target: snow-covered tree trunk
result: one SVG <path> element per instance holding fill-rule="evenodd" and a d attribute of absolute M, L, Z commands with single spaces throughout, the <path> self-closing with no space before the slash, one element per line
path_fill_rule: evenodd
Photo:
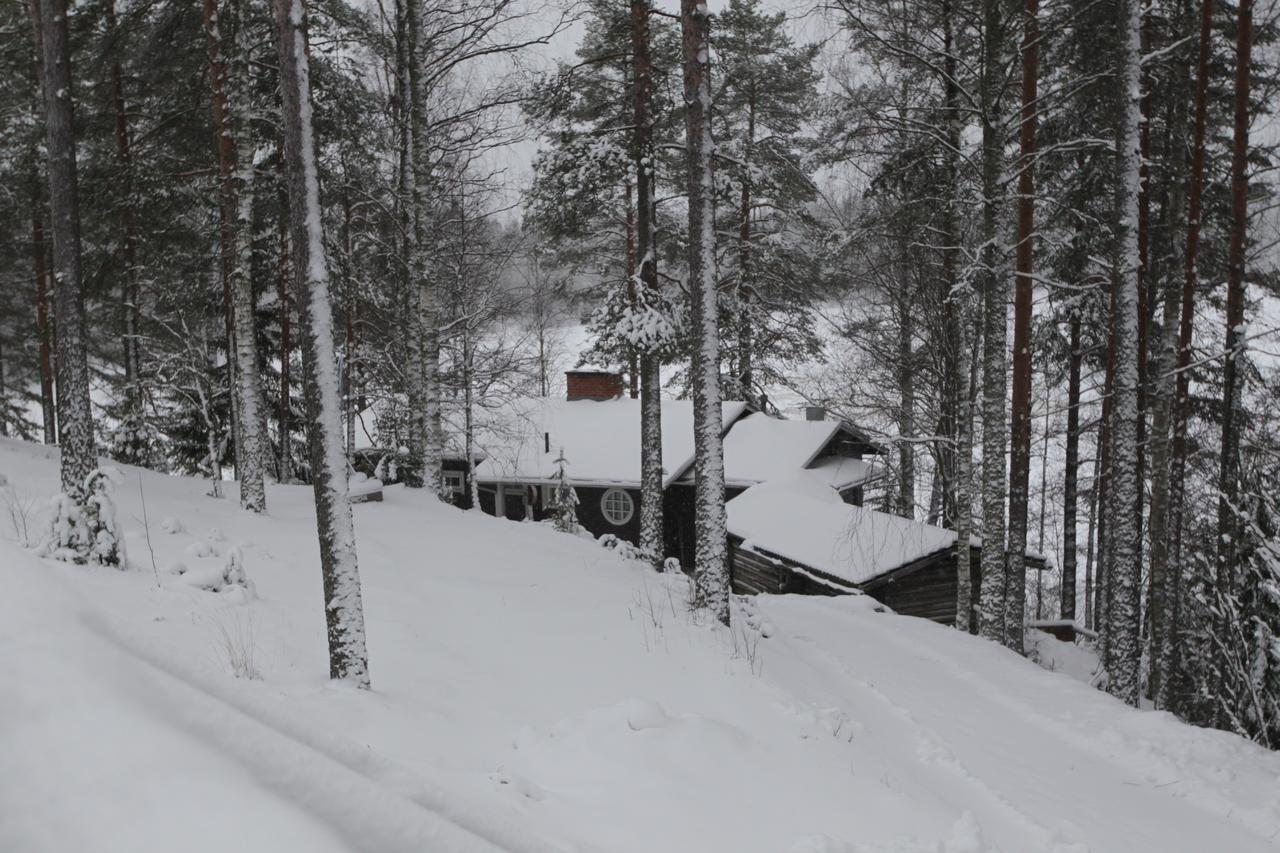
<path fill-rule="evenodd" d="M 738 283 L 737 287 L 738 303 L 737 325 L 738 347 L 738 367 L 737 376 L 740 398 L 749 402 L 755 398 L 754 385 L 754 319 L 751 308 L 753 288 L 751 255 L 752 223 L 752 193 L 751 170 L 755 139 L 755 99 L 749 93 L 746 106 L 747 115 L 742 158 L 745 166 L 739 200 L 738 268 Z"/>
<path fill-rule="evenodd" d="M 699 0 L 681 0 L 683 51 L 689 241 L 688 261 L 693 327 L 693 359 L 691 377 L 694 405 L 695 455 L 695 576 L 698 603 L 725 625 L 729 622 L 730 583 L 727 550 L 722 433 L 722 405 L 716 277 L 713 163 L 715 147 L 711 136 L 710 15 L 707 5 Z"/>
<path fill-rule="evenodd" d="M 944 159 L 948 194 L 943 212 L 943 279 L 948 290 L 945 303 L 947 340 L 951 349 L 948 360 L 952 375 L 943 385 L 950 390 L 953 427 L 954 526 L 956 533 L 956 571 L 957 577 L 956 628 L 967 633 L 973 629 L 973 595 L 971 576 L 972 493 L 973 416 L 971 402 L 970 354 L 972 343 L 968 332 L 971 318 L 969 289 L 960 283 L 958 264 L 961 240 L 959 227 L 960 179 L 960 149 L 963 127 L 957 71 L 954 10 L 951 0 L 943 0 L 941 11 L 943 30 L 943 84 L 946 112 Z"/>
<path fill-rule="evenodd" d="M 324 591 L 331 678 L 349 680 L 362 689 L 370 687 L 355 536 L 345 458 L 343 453 L 328 264 L 324 252 L 318 169 L 312 119 L 310 69 L 306 41 L 305 14 L 302 0 L 276 0 L 276 16 L 295 279 L 295 292 L 299 297 L 304 347 L 304 391 L 309 427 L 309 440 Z"/>
<path fill-rule="evenodd" d="M 652 94 L 652 72 L 649 31 L 650 0 L 631 0 L 631 34 L 633 57 L 634 103 L 633 158 L 635 163 L 637 196 L 636 239 L 639 252 L 637 275 L 632 285 L 643 293 L 646 305 L 660 297 L 657 269 L 655 170 L 651 112 Z M 665 554 L 664 539 L 660 355 L 655 347 L 639 355 L 641 414 L 641 449 L 640 549 L 656 570 L 662 569 Z"/>
<path fill-rule="evenodd" d="M 1174 401 L 1171 423 L 1171 448 L 1168 509 L 1169 552 L 1164 594 L 1167 610 L 1159 656 L 1160 675 L 1155 700 L 1158 708 L 1172 708 L 1175 701 L 1173 683 L 1180 664 L 1182 627 L 1180 623 L 1180 608 L 1184 570 L 1182 545 L 1190 382 L 1189 369 L 1191 362 L 1202 204 L 1213 13 L 1213 0 L 1201 0 L 1192 139 L 1192 158 L 1188 183 L 1187 223 L 1183 256 L 1183 278 L 1179 322 Z"/>
<path fill-rule="evenodd" d="M 235 172 L 232 192 L 235 208 L 232 267 L 230 273 L 236 354 L 236 375 L 238 382 L 237 432 L 241 439 L 236 464 L 240 488 L 240 504 L 242 508 L 259 513 L 266 512 L 264 473 L 267 457 L 256 341 L 253 283 L 251 278 L 254 174 L 254 148 L 250 127 L 249 60 L 244 43 L 245 20 L 236 21 L 231 91 L 227 110 L 235 140 Z"/>
<path fill-rule="evenodd" d="M 1005 642 L 1012 650 L 1022 653 L 1026 602 L 1026 559 L 1031 417 L 1031 321 L 1035 227 L 1034 174 L 1036 151 L 1036 130 L 1038 67 L 1038 0 L 1025 0 L 1023 10 L 1023 39 L 1021 47 L 1021 102 L 1015 276 L 1011 437 L 1007 577 L 1005 611 Z"/>
<path fill-rule="evenodd" d="M 425 445 L 424 430 L 427 395 L 424 380 L 421 292 L 414 271 L 417 228 L 415 199 L 417 195 L 414 152 L 414 122 L 417 110 L 414 83 L 416 70 L 418 19 L 421 0 L 398 0 L 396 7 L 396 87 L 400 111 L 398 129 L 398 216 L 400 254 L 398 258 L 403 312 L 405 359 L 403 366 L 408 411 L 407 426 L 407 445 L 414 454 L 422 454 Z M 426 485 L 426 480 L 408 477 L 405 485 L 416 487 Z"/>
<path fill-rule="evenodd" d="M 411 206 L 412 225 L 408 257 L 410 296 L 416 306 L 416 315 L 409 325 L 417 329 L 415 344 L 420 348 L 420 368 L 410 379 L 411 385 L 416 384 L 421 408 L 411 411 L 411 418 L 420 419 L 418 443 L 412 445 L 422 459 L 421 477 L 423 486 L 442 495 L 443 438 L 440 420 L 440 358 L 437 293 L 429 274 L 429 233 L 431 218 L 430 201 L 427 190 L 430 179 L 430 154 L 427 135 L 427 90 L 424 84 L 426 55 L 424 40 L 421 0 L 407 0 L 408 71 L 411 179 L 408 202 Z"/>
<path fill-rule="evenodd" d="M 1002 70 L 1000 49 L 1005 37 L 1001 5 L 997 0 L 982 0 L 984 47 L 981 87 L 982 125 L 981 175 L 983 196 L 980 237 L 979 270 L 983 299 L 982 496 L 981 586 L 979 604 L 979 631 L 985 638 L 1004 643 L 1006 604 L 1005 503 L 1006 491 L 1006 400 L 1007 378 L 1005 345 L 1008 309 L 1007 285 L 998 268 L 998 220 L 1002 151 L 1000 120 L 996 113 Z"/>
<path fill-rule="evenodd" d="M 1140 48 L 1141 13 L 1138 0 L 1120 0 L 1118 21 L 1121 43 L 1117 64 L 1117 79 L 1122 100 L 1117 137 L 1118 174 L 1116 203 L 1114 397 L 1110 452 L 1112 508 L 1108 521 L 1110 559 L 1106 569 L 1109 605 L 1104 628 L 1107 634 L 1109 692 L 1131 705 L 1138 705 L 1140 690 L 1140 584 L 1137 560 L 1139 523 L 1133 512 L 1137 500 L 1138 342 L 1138 282 L 1140 258 L 1137 235 L 1140 183 L 1140 123 L 1141 119 Z"/>
<path fill-rule="evenodd" d="M 93 419 L 90 404 L 81 267 L 81 246 L 77 172 L 77 155 L 74 129 L 67 15 L 60 0 L 37 0 L 33 7 L 40 44 L 40 73 L 44 103 L 49 197 L 53 243 L 54 307 L 56 328 L 57 405 L 59 425 L 61 491 L 82 508 L 86 505 L 86 480 L 96 466 Z"/>
<path fill-rule="evenodd" d="M 257 353 L 252 280 L 249 272 L 252 252 L 252 232 L 253 166 L 251 149 L 242 148 L 244 158 L 239 165 L 237 209 L 235 268 L 233 278 L 233 308 L 239 393 L 238 423 L 243 458 L 237 458 L 237 472 L 240 483 L 240 501 L 242 508 L 259 513 L 266 511 L 264 469 L 267 458 L 266 437 L 263 431 L 262 402 Z"/>

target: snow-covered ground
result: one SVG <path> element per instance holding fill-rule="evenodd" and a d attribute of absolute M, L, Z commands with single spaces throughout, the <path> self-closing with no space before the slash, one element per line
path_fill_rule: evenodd
<path fill-rule="evenodd" d="M 367 693 L 328 683 L 312 498 L 307 488 L 271 486 L 265 519 L 240 512 L 234 499 L 208 499 L 206 483 L 125 469 L 117 497 L 133 570 L 126 572 L 45 562 L 15 544 L 8 506 L 45 498 L 56 485 L 56 459 L 42 447 L 3 441 L 0 451 L 0 590 L 0 851 L 655 851 L 759 851 L 763 853 L 1051 853 L 1262 851 L 1280 847 L 1280 757 L 1230 735 L 1186 727 L 1166 714 L 1130 710 L 1071 677 L 1081 661 L 1049 671 L 993 645 L 923 621 L 876 611 L 867 598 L 762 598 L 738 603 L 733 631 L 698 623 L 685 609 L 683 579 L 659 576 L 583 539 L 434 504 L 423 495 L 389 487 L 385 502 L 355 507 L 374 689 Z M 186 578 L 215 575 L 237 548 L 257 595 L 191 587 Z"/>

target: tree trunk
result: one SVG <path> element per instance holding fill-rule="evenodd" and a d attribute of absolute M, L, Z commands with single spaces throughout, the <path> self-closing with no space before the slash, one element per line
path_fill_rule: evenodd
<path fill-rule="evenodd" d="M 410 288 L 417 291 L 417 327 L 421 342 L 421 375 L 413 380 L 420 383 L 423 407 L 410 415 L 422 418 L 420 450 L 422 459 L 421 477 L 424 487 L 443 498 L 443 439 L 440 414 L 439 323 L 436 288 L 429 278 L 429 249 L 431 214 L 427 188 L 430 177 L 430 153 L 427 136 L 427 91 L 423 81 L 427 47 L 424 43 L 421 0 L 407 0 L 409 105 L 412 173 L 410 200 L 412 205 L 412 247 L 409 254 Z"/>
<path fill-rule="evenodd" d="M 240 503 L 242 508 L 259 513 L 266 512 L 264 472 L 267 457 L 258 362 L 253 285 L 251 278 L 254 175 L 254 148 L 249 117 L 250 94 L 249 65 L 244 36 L 245 22 L 243 18 L 234 22 L 235 35 L 232 40 L 234 69 L 229 79 L 234 89 L 231 105 L 224 104 L 223 133 L 234 134 L 234 176 L 229 192 L 236 208 L 232 226 L 233 248 L 230 284 L 232 289 L 238 399 L 236 428 L 240 441 L 236 463 L 237 475 L 240 482 Z"/>
<path fill-rule="evenodd" d="M 106 9 L 108 39 L 112 42 L 111 94 L 115 117 L 115 136 L 120 185 L 119 191 L 124 200 L 121 212 L 123 282 L 121 294 L 124 333 L 122 340 L 127 410 L 129 417 L 139 426 L 143 421 L 143 402 L 140 384 L 139 295 L 136 255 L 135 215 L 130 158 L 130 138 L 124 100 L 122 72 L 115 0 L 107 0 Z"/>
<path fill-rule="evenodd" d="M 295 292 L 300 296 L 304 354 L 304 394 L 309 425 L 309 440 L 324 591 L 331 678 L 349 680 L 362 689 L 369 687 L 363 611 L 348 479 L 343 457 L 328 267 L 324 253 L 318 171 L 312 122 L 311 85 L 303 0 L 275 0 L 276 19 L 295 278 Z"/>
<path fill-rule="evenodd" d="M 237 470 L 243 465 L 244 450 L 241 443 L 239 386 L 236 374 L 238 362 L 235 343 L 234 280 L 236 265 L 235 225 L 238 214 L 236 196 L 237 183 L 235 138 L 228 106 L 227 62 L 224 55 L 219 6 L 220 0 L 203 0 L 203 21 L 206 30 L 212 112 L 218 161 L 220 266 L 222 286 L 227 356 L 227 383 L 232 403 L 232 430 Z"/>
<path fill-rule="evenodd" d="M 343 401 L 345 449 L 349 465 L 354 460 L 357 398 L 355 383 L 356 374 L 355 367 L 356 349 L 355 326 L 355 287 L 353 269 L 352 209 L 346 171 L 344 166 L 343 211 L 343 271 L 344 311 L 343 377 L 344 397 Z"/>
<path fill-rule="evenodd" d="M 1064 480 L 1063 551 L 1060 617 L 1067 620 L 1076 620 L 1078 480 L 1079 464 L 1081 360 L 1081 324 L 1079 314 L 1073 312 L 1070 322 L 1070 355 L 1068 379 L 1067 423 Z"/>
<path fill-rule="evenodd" d="M 984 299 L 983 326 L 983 424 L 981 589 L 979 607 L 980 632 L 984 637 L 999 642 L 1005 641 L 1006 597 L 1005 513 L 1006 479 L 1006 364 L 1007 286 L 996 268 L 998 231 L 997 198 L 1000 191 L 1002 148 L 996 104 L 1003 71 L 998 51 L 1004 37 L 999 0 L 982 0 L 984 53 L 981 86 L 982 112 L 982 179 L 983 205 L 981 223 L 980 277 Z"/>
<path fill-rule="evenodd" d="M 755 101 L 753 95 L 748 98 L 747 109 L 747 126 L 745 132 L 743 160 L 746 168 L 742 181 L 739 208 L 739 268 L 737 330 L 738 344 L 738 368 L 737 377 L 741 399 L 749 402 L 754 399 L 754 360 L 753 319 L 750 307 L 753 291 L 751 263 L 751 230 L 752 190 L 750 178 L 755 131 Z"/>
<path fill-rule="evenodd" d="M 689 225 L 689 286 L 694 336 L 691 384 L 693 389 L 695 444 L 695 575 L 698 603 L 723 624 L 729 624 L 729 576 L 724 499 L 724 467 L 722 437 L 722 405 L 715 255 L 715 235 L 713 165 L 714 145 L 711 134 L 710 14 L 706 5 L 698 0 L 681 0 Z"/>
<path fill-rule="evenodd" d="M 1169 613 L 1167 594 L 1169 566 L 1169 511 L 1171 460 L 1171 429 L 1174 405 L 1180 281 L 1172 272 L 1178 265 L 1180 245 L 1175 238 L 1179 219 L 1183 214 L 1183 176 L 1186 165 L 1186 149 L 1184 138 L 1187 127 L 1186 95 L 1190 88 L 1189 68 L 1179 62 L 1174 81 L 1174 102 L 1170 119 L 1170 174 L 1175 176 L 1165 209 L 1166 253 L 1162 253 L 1162 274 L 1155 280 L 1164 294 L 1158 349 L 1154 366 L 1155 377 L 1151 437 L 1152 480 L 1149 523 L 1150 563 L 1148 594 L 1148 619 L 1150 627 L 1148 683 L 1151 698 L 1158 701 L 1162 675 L 1161 656 Z M 1180 38 L 1186 25 L 1186 4 L 1180 4 L 1174 37 Z"/>
<path fill-rule="evenodd" d="M 1025 0 L 1023 14 L 1020 145 L 1015 276 L 1012 399 L 1007 582 L 1006 586 L 1005 643 L 1021 655 L 1023 648 L 1026 589 L 1026 559 L 1031 417 L 1031 315 L 1033 288 L 1034 228 L 1034 168 L 1036 153 L 1036 131 L 1038 56 L 1038 0 Z"/>
<path fill-rule="evenodd" d="M 646 303 L 651 307 L 660 300 L 657 266 L 655 176 L 651 113 L 652 95 L 652 71 L 649 30 L 650 0 L 631 0 L 631 33 L 634 68 L 634 129 L 633 156 L 636 173 L 637 207 L 636 237 L 639 250 L 637 286 L 643 290 Z M 641 487 L 640 548 L 656 570 L 661 570 L 665 554 L 664 541 L 660 360 L 658 352 L 641 352 L 639 356 L 641 380 Z"/>
<path fill-rule="evenodd" d="M 630 305 L 635 306 L 637 302 L 636 211 L 633 202 L 633 187 L 631 179 L 625 179 L 624 184 L 625 228 L 625 244 L 624 251 L 628 301 Z M 629 346 L 627 350 L 628 391 L 631 399 L 637 399 L 641 394 L 642 368 L 639 355 L 635 347 Z"/>
<path fill-rule="evenodd" d="M 77 155 L 74 131 L 68 25 L 67 16 L 60 0 L 36 0 L 33 10 L 41 54 L 40 71 L 45 110 L 46 147 L 53 248 L 54 309 L 56 326 L 57 408 L 61 452 L 60 475 L 62 492 L 83 509 L 86 499 L 86 480 L 97 464 L 90 397 L 81 267 L 81 247 L 77 171 Z"/>
<path fill-rule="evenodd" d="M 1111 482 L 1115 511 L 1110 518 L 1107 531 L 1111 541 L 1111 559 L 1107 568 L 1109 608 L 1106 625 L 1110 692 L 1130 705 L 1138 706 L 1140 690 L 1140 590 L 1138 567 L 1140 526 L 1132 511 L 1137 501 L 1138 405 L 1139 263 L 1138 230 L 1141 157 L 1140 61 L 1141 13 L 1138 0 L 1121 0 L 1118 27 L 1123 39 L 1116 72 L 1123 98 L 1117 136 L 1118 173 L 1116 200 L 1116 325 L 1114 414 L 1111 430 Z"/>
<path fill-rule="evenodd" d="M 280 378 L 278 422 L 280 451 L 279 470 L 279 481 L 284 484 L 293 480 L 293 463 L 291 441 L 291 353 L 292 349 L 290 296 L 288 283 L 290 275 L 290 252 L 288 226 L 288 209 L 287 195 L 282 198 L 281 211 L 278 226 L 279 230 L 277 280 L 277 292 L 280 309 Z M 284 153 L 281 149 L 279 161 L 282 175 L 284 166 Z"/>
<path fill-rule="evenodd" d="M 898 416 L 899 440 L 897 515 L 907 519 L 915 519 L 915 429 L 915 375 L 913 349 L 914 325 L 914 306 L 912 302 L 912 294 L 904 288 L 899 294 L 897 357 L 897 380 L 899 387 L 899 409 Z"/>
<path fill-rule="evenodd" d="M 1084 589 L 1084 619 L 1085 627 L 1091 630 L 1097 630 L 1096 618 L 1095 575 L 1095 533 L 1101 496 L 1101 478 L 1099 473 L 1102 466 L 1102 442 L 1100 437 L 1095 445 L 1094 464 L 1094 475 L 1090 490 L 1088 525 L 1086 536 L 1086 555 Z"/>
<path fill-rule="evenodd" d="M 416 71 L 418 18 L 421 0 L 398 0 L 396 6 L 397 96 L 400 107 L 398 134 L 398 220 L 401 253 L 398 259 L 403 310 L 405 360 L 403 365 L 408 413 L 406 445 L 416 454 L 425 454 L 426 396 L 423 345 L 421 292 L 415 272 L 417 224 L 414 123 L 418 107 L 414 80 L 418 77 Z M 420 468 L 416 477 L 407 477 L 405 483 L 409 488 L 426 486 Z"/>
<path fill-rule="evenodd" d="M 1248 187 L 1249 99 L 1252 43 L 1252 0 L 1239 0 L 1237 7 L 1231 182 L 1231 221 L 1227 261 L 1228 268 L 1219 486 L 1216 585 L 1219 598 L 1230 598 L 1235 594 L 1237 583 L 1238 544 L 1242 536 L 1242 526 L 1237 516 L 1240 485 L 1240 434 L 1243 423 L 1241 366 L 1247 346 L 1244 323 L 1246 245 L 1248 225 Z M 1225 617 L 1219 616 L 1215 625 L 1217 637 L 1227 637 Z"/>
<path fill-rule="evenodd" d="M 969 317 L 967 292 L 959 289 L 958 258 L 960 243 L 957 208 L 960 190 L 959 161 L 962 125 L 956 76 L 957 60 L 955 52 L 952 0 L 942 0 L 943 37 L 943 84 L 946 106 L 946 144 L 944 155 L 948 193 L 943 213 L 944 247 L 942 260 L 944 285 L 947 290 L 945 303 L 952 375 L 944 384 L 950 389 L 954 444 L 951 467 L 954 484 L 954 506 L 950 517 L 957 535 L 956 567 L 957 581 L 957 629 L 966 632 L 973 630 L 973 592 L 971 580 L 971 550 L 968 546 L 972 524 L 972 430 L 971 381 L 968 354 L 971 348 L 967 333 Z M 944 461 L 948 454 L 944 452 L 940 456 Z M 944 496 L 944 520 L 947 515 Z"/>
<path fill-rule="evenodd" d="M 1180 662 L 1181 650 L 1179 621 L 1182 590 L 1182 550 L 1183 516 L 1185 498 L 1186 442 L 1189 413 L 1189 376 L 1194 325 L 1195 292 L 1197 284 L 1206 134 L 1213 12 L 1213 0 L 1203 0 L 1201 8 L 1195 91 L 1191 170 L 1189 177 L 1186 240 L 1183 261 L 1184 275 L 1181 300 L 1174 402 L 1172 417 L 1172 442 L 1168 518 L 1170 537 L 1168 569 L 1165 579 L 1165 599 L 1169 605 L 1160 654 L 1161 673 L 1156 700 L 1157 707 L 1172 708 L 1175 700 L 1173 685 Z"/>
<path fill-rule="evenodd" d="M 46 265 L 46 244 L 43 220 L 41 213 L 42 203 L 37 176 L 33 195 L 32 220 L 33 257 L 36 290 L 36 328 L 38 339 L 38 354 L 41 395 L 41 405 L 44 443 L 54 445 L 57 441 L 57 431 L 53 365 L 51 355 L 51 332 L 48 308 L 49 272 Z"/>

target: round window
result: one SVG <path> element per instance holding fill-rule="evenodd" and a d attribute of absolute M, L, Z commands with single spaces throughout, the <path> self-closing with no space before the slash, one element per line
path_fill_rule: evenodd
<path fill-rule="evenodd" d="M 626 524 L 632 519 L 635 508 L 633 498 L 627 491 L 620 489 L 610 489 L 604 493 L 601 499 L 601 506 L 604 517 L 612 524 L 619 526 Z"/>

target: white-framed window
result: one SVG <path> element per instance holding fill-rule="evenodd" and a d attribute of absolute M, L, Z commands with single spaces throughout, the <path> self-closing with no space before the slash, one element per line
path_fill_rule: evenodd
<path fill-rule="evenodd" d="M 601 509 L 605 519 L 614 525 L 619 526 L 626 524 L 632 519 L 635 509 L 634 501 L 630 493 L 622 489 L 609 489 L 601 496 Z"/>
<path fill-rule="evenodd" d="M 452 495 L 460 495 L 464 493 L 464 476 L 461 472 L 453 471 L 443 471 L 444 485 Z"/>

